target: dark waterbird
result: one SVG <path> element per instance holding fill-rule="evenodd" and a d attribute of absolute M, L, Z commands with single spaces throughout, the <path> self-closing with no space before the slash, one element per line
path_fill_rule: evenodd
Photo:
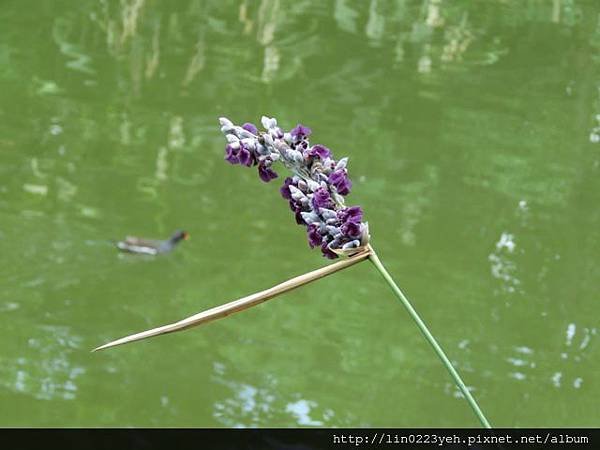
<path fill-rule="evenodd" d="M 129 236 L 123 240 L 116 243 L 116 247 L 120 250 L 126 252 L 139 254 L 152 255 L 167 253 L 174 249 L 177 244 L 182 240 L 186 240 L 189 238 L 189 234 L 185 231 L 181 230 L 177 230 L 168 240 L 152 240 Z"/>

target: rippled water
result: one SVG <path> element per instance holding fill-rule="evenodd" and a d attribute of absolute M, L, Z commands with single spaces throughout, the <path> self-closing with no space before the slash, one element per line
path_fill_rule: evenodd
<path fill-rule="evenodd" d="M 354 188 L 350 202 L 363 205 L 377 250 L 460 370 L 492 423 L 498 426 L 598 426 L 598 336 L 600 213 L 600 5 L 591 1 L 310 1 L 264 0 L 259 2 L 107 0 L 103 1 L 7 1 L 0 11 L 0 250 L 0 328 L 0 425 L 44 426 L 477 426 L 477 421 L 399 303 L 369 265 L 365 263 L 236 316 L 200 328 L 94 354 L 88 350 L 111 339 L 167 322 L 261 289 L 326 263 L 306 242 L 275 186 L 261 183 L 253 171 L 224 164 L 217 117 L 225 114 L 238 122 L 255 121 L 263 114 L 274 115 L 286 129 L 301 121 L 313 128 L 314 138 L 349 159 Z M 132 234 L 164 238 L 177 228 L 187 228 L 193 238 L 167 257 L 140 258 L 117 254 L 109 240 Z"/>

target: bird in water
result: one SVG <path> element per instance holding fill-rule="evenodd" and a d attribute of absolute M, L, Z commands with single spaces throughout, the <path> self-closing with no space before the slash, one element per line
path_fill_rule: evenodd
<path fill-rule="evenodd" d="M 154 255 L 167 253 L 174 249 L 177 244 L 182 240 L 186 240 L 189 238 L 189 234 L 185 231 L 181 230 L 177 230 L 168 240 L 152 240 L 128 236 L 123 240 L 116 243 L 117 248 L 122 251 L 132 253 L 150 255 Z"/>

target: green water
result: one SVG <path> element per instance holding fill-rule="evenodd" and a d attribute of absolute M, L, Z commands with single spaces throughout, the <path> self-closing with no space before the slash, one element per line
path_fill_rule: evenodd
<path fill-rule="evenodd" d="M 286 129 L 301 122 L 312 127 L 314 141 L 328 145 L 338 157 L 349 155 L 354 188 L 348 202 L 364 206 L 374 247 L 454 362 L 491 422 L 497 426 L 599 426 L 600 188 L 600 4 L 593 1 L 296 1 L 8 1 L 0 8 L 0 330 L 0 426 L 478 426 L 478 421 L 409 317 L 371 265 L 366 262 L 244 313 L 195 329 L 93 354 L 89 350 L 114 338 L 166 323 L 264 288 L 327 263 L 309 246 L 274 184 L 262 184 L 253 170 L 225 164 L 217 117 L 226 115 L 236 122 L 257 121 L 263 114 L 275 116 Z M 187 229 L 192 238 L 166 257 L 142 258 L 118 254 L 108 241 L 130 234 L 164 238 L 177 228 Z"/>

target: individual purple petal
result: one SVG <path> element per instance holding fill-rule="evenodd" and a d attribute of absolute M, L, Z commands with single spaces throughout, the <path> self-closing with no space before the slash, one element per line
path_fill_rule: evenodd
<path fill-rule="evenodd" d="M 225 160 L 232 164 L 237 164 L 240 162 L 238 157 L 237 154 L 238 150 L 233 148 L 231 145 L 227 145 L 225 149 Z"/>
<path fill-rule="evenodd" d="M 307 156 L 318 157 L 323 160 L 331 156 L 331 151 L 326 147 L 319 144 L 313 146 L 308 150 L 306 154 Z"/>
<path fill-rule="evenodd" d="M 291 199 L 291 193 L 289 187 L 289 186 L 293 184 L 293 182 L 292 178 L 288 177 L 284 180 L 284 183 L 280 189 L 280 192 L 283 198 L 289 200 Z"/>
<path fill-rule="evenodd" d="M 244 123 L 242 126 L 242 128 L 251 133 L 255 135 L 258 135 L 258 130 L 256 126 L 254 124 L 250 123 Z"/>
<path fill-rule="evenodd" d="M 324 240 L 321 246 L 321 250 L 324 256 L 329 259 L 335 259 L 339 257 L 339 256 L 328 247 L 328 243 Z"/>
<path fill-rule="evenodd" d="M 341 210 L 337 214 L 339 219 L 343 222 L 350 222 L 361 223 L 362 219 L 363 212 L 360 206 L 351 206 L 353 207 L 348 207 Z"/>
<path fill-rule="evenodd" d="M 307 228 L 308 242 L 310 247 L 313 248 L 321 245 L 323 239 L 319 231 L 319 225 L 315 224 L 310 224 Z"/>
<path fill-rule="evenodd" d="M 351 239 L 356 239 L 360 237 L 362 233 L 362 229 L 360 223 L 352 222 L 347 222 L 341 226 L 341 231 L 343 234 Z"/>
<path fill-rule="evenodd" d="M 331 206 L 331 198 L 329 192 L 323 187 L 319 187 L 314 193 L 312 200 L 312 204 L 315 209 L 320 208 L 327 208 Z"/>
<path fill-rule="evenodd" d="M 241 146 L 238 152 L 238 158 L 240 163 L 248 167 L 252 166 L 254 159 L 254 157 L 252 153 L 247 149 L 243 146 Z"/>
<path fill-rule="evenodd" d="M 293 140 L 299 141 L 311 135 L 311 129 L 300 124 L 298 124 L 295 128 L 290 131 L 291 136 L 295 139 Z"/>
<path fill-rule="evenodd" d="M 259 176 L 263 182 L 269 182 L 274 179 L 278 177 L 277 173 L 276 173 L 268 166 L 263 162 L 260 162 L 258 166 L 258 170 Z"/>
<path fill-rule="evenodd" d="M 346 169 L 341 169 L 333 172 L 329 175 L 328 180 L 330 184 L 334 186 L 339 194 L 344 196 L 349 193 L 352 185 L 351 181 L 348 179 Z"/>

